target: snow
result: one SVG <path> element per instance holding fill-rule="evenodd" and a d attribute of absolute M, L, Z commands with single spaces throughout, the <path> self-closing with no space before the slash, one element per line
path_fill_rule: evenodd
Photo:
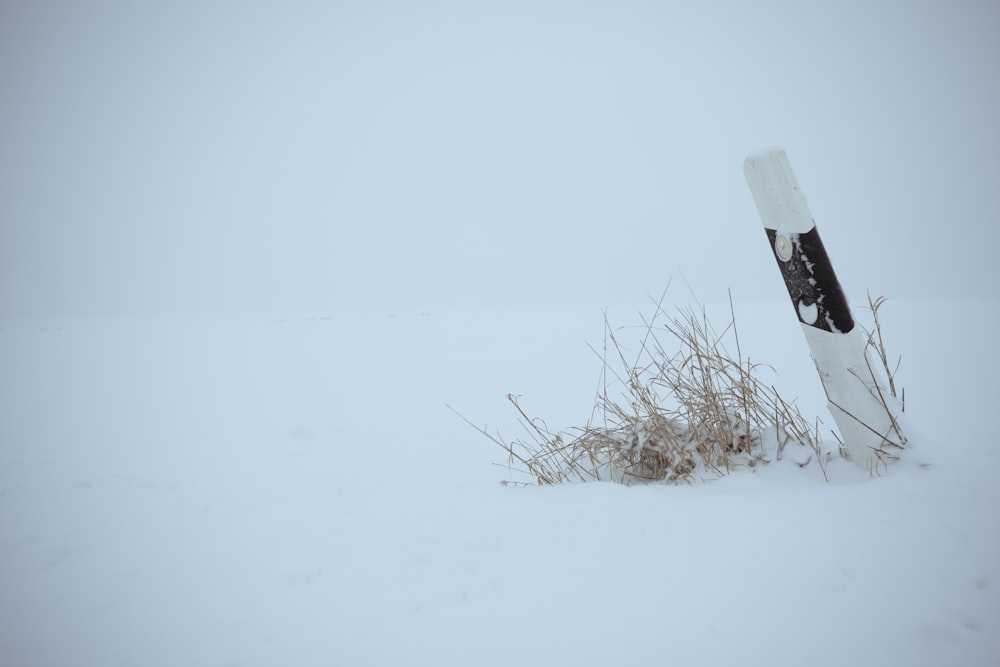
<path fill-rule="evenodd" d="M 805 324 L 814 324 L 818 318 L 818 308 L 817 303 L 807 304 L 803 301 L 799 301 L 798 306 L 798 310 L 800 318 Z"/>
<path fill-rule="evenodd" d="M 805 9 L 796 3 L 430 3 L 172 3 L 158 7 L 104 0 L 79 8 L 44 0 L 0 7 L 0 508 L 0 666 L 520 664 L 994 665 L 1000 660 L 1000 544 L 995 411 L 998 290 L 992 193 L 1000 178 L 998 11 L 988 3 L 961 8 L 847 2 Z M 775 142 L 786 148 L 859 322 L 866 288 L 891 298 L 880 314 L 890 355 L 901 354 L 909 448 L 882 478 L 835 459 L 825 475 L 796 452 L 775 463 L 689 486 L 588 484 L 520 488 L 502 450 L 455 415 L 511 437 L 521 429 L 506 393 L 556 431 L 586 424 L 599 388 L 605 316 L 624 345 L 637 345 L 650 301 L 674 274 L 667 306 L 703 301 L 715 325 L 727 321 L 731 287 L 743 357 L 774 367 L 773 384 L 830 435 L 833 420 L 739 167 L 748 153 Z"/>
<path fill-rule="evenodd" d="M 790 459 L 700 485 L 627 487 L 598 483 L 536 488 L 506 487 L 505 453 L 446 409 L 446 400 L 467 416 L 511 434 L 519 428 L 502 392 L 519 391 L 538 415 L 569 428 L 587 419 L 600 366 L 582 339 L 601 336 L 600 314 L 587 307 L 486 309 L 203 319 L 67 321 L 44 330 L 29 321 L 3 324 L 3 404 L 0 485 L 4 594 L 0 609 L 0 651 L 4 664 L 390 664 L 404 661 L 458 664 L 649 662 L 668 656 L 686 664 L 726 664 L 736 661 L 827 664 L 990 664 L 998 654 L 1000 547 L 993 510 L 1000 499 L 992 474 L 1000 463 L 986 417 L 996 361 L 982 362 L 974 350 L 991 344 L 986 328 L 971 326 L 969 342 L 942 361 L 933 330 L 917 326 L 926 307 L 955 322 L 965 310 L 953 302 L 893 302 L 883 310 L 886 332 L 904 356 L 908 407 L 917 445 L 885 477 L 872 479 L 845 461 L 832 462 L 827 483 L 815 465 L 800 468 Z M 785 302 L 737 304 L 742 345 L 778 365 L 780 384 L 798 388 L 810 411 L 823 397 Z"/>

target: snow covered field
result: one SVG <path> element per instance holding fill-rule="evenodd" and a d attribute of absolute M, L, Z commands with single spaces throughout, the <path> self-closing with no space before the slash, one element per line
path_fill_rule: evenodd
<path fill-rule="evenodd" d="M 105 1 L 76 6 L 42 0 L 0 6 L 0 666 L 612 665 L 996 665 L 1000 659 L 1000 454 L 996 433 L 1000 280 L 995 261 L 1000 103 L 1000 12 L 990 3 L 701 3 L 170 3 L 160 6 Z M 694 486 L 588 484 L 513 488 L 504 452 L 454 414 L 512 438 L 520 432 L 507 392 L 556 431 L 585 424 L 598 389 L 604 323 L 634 328 L 673 275 L 667 305 L 693 303 L 682 275 L 719 325 L 727 319 L 731 287 L 743 354 L 774 367 L 773 383 L 807 415 L 833 422 L 740 171 L 746 153 L 774 143 L 785 145 L 860 321 L 866 288 L 891 298 L 881 314 L 889 352 L 901 356 L 911 448 L 886 477 L 872 479 L 845 461 L 831 463 L 828 483 L 817 468 L 784 461 Z"/>
<path fill-rule="evenodd" d="M 917 448 L 885 478 L 870 480 L 847 463 L 832 465 L 828 484 L 817 469 L 781 463 L 694 487 L 585 485 L 539 488 L 505 488 L 504 452 L 460 421 L 443 403 L 512 435 L 518 428 L 502 393 L 515 390 L 538 415 L 571 427 L 587 420 L 600 366 L 583 339 L 600 344 L 602 315 L 592 308 L 455 310 L 428 312 L 357 312 L 317 317 L 69 321 L 42 329 L 37 322 L 4 322 L 0 486 L 4 594 L 0 609 L 0 654 L 9 665 L 542 664 L 676 661 L 681 664 L 993 664 L 1000 653 L 1000 547 L 992 382 L 1000 365 L 977 352 L 994 344 L 988 319 L 998 303 L 914 301 L 894 303 L 885 323 L 905 360 L 903 375 Z M 781 384 L 802 386 L 802 404 L 821 404 L 821 393 L 787 303 L 757 304 L 741 330 L 744 347 L 780 361 Z M 929 308 L 951 323 L 960 318 L 974 304 L 966 345 L 954 346 L 951 331 L 920 324 Z M 770 327 L 771 315 L 790 326 Z"/>

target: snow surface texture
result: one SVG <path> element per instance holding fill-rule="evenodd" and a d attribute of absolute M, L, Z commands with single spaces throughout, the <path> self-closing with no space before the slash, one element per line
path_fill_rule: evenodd
<path fill-rule="evenodd" d="M 847 461 L 831 464 L 827 483 L 816 466 L 774 464 L 693 487 L 590 484 L 505 488 L 504 453 L 445 408 L 444 402 L 508 434 L 519 428 L 502 393 L 512 389 L 555 426 L 580 425 L 590 414 L 600 363 L 583 342 L 600 343 L 603 314 L 590 308 L 372 312 L 278 319 L 67 321 L 56 328 L 6 321 L 0 333 L 0 395 L 6 416 L 0 424 L 0 663 L 5 665 L 552 664 L 646 664 L 668 659 L 679 664 L 990 665 L 1000 654 L 1000 539 L 996 524 L 998 458 L 992 413 L 998 360 L 978 353 L 994 345 L 991 331 L 978 319 L 1000 303 L 893 301 L 883 310 L 884 327 L 906 364 L 901 372 L 914 444 L 887 477 L 872 479 Z M 823 396 L 798 325 L 783 302 L 736 304 L 744 349 L 775 364 L 781 390 L 797 387 L 805 414 L 822 414 Z M 955 346 L 953 322 L 967 324 L 962 346 Z M 612 322 L 633 317 L 634 309 L 612 309 Z M 940 315 L 940 326 L 926 325 L 928 311 Z"/>
<path fill-rule="evenodd" d="M 995 187 L 1000 180 L 1000 12 L 994 3 L 641 2 L 168 2 L 0 2 L 0 664 L 5 667 L 397 664 L 996 665 L 1000 654 L 1000 593 L 996 426 L 998 276 Z M 902 356 L 912 450 L 883 478 L 873 480 L 846 463 L 827 471 L 776 464 L 695 487 L 592 485 L 504 488 L 503 453 L 444 407 L 509 435 L 519 430 L 507 391 L 556 430 L 586 423 L 598 384 L 599 362 L 584 343 L 599 345 L 605 321 L 635 325 L 642 299 L 682 272 L 702 300 L 723 299 L 731 286 L 745 355 L 776 366 L 775 384 L 808 415 L 825 415 L 824 398 L 740 171 L 747 153 L 775 143 L 788 149 L 841 281 L 858 305 L 866 288 L 893 298 L 883 314 L 889 348 Z M 671 303 L 691 303 L 679 287 Z"/>

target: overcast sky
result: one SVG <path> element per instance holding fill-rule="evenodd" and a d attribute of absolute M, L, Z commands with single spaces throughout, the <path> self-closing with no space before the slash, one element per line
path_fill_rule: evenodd
<path fill-rule="evenodd" d="M 268 309 L 332 310 L 360 305 L 428 307 L 509 303 L 609 303 L 640 300 L 682 273 L 703 300 L 732 290 L 745 298 L 783 298 L 783 288 L 742 173 L 744 156 L 770 144 L 785 147 L 847 291 L 898 296 L 1000 295 L 995 246 L 1000 236 L 1000 6 L 995 2 L 549 2 L 180 2 L 7 0 L 0 4 L 0 316 Z"/>

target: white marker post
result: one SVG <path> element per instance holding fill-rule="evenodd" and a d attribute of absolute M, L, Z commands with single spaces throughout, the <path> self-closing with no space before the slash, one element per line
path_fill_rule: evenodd
<path fill-rule="evenodd" d="M 896 460 L 906 441 L 898 426 L 899 411 L 878 363 L 868 358 L 868 338 L 855 324 L 848 304 L 818 233 L 813 219 L 785 152 L 779 148 L 769 148 L 748 157 L 744 164 L 744 173 L 827 395 L 830 410 L 840 431 L 848 456 L 861 467 L 873 471 L 879 466 Z"/>

